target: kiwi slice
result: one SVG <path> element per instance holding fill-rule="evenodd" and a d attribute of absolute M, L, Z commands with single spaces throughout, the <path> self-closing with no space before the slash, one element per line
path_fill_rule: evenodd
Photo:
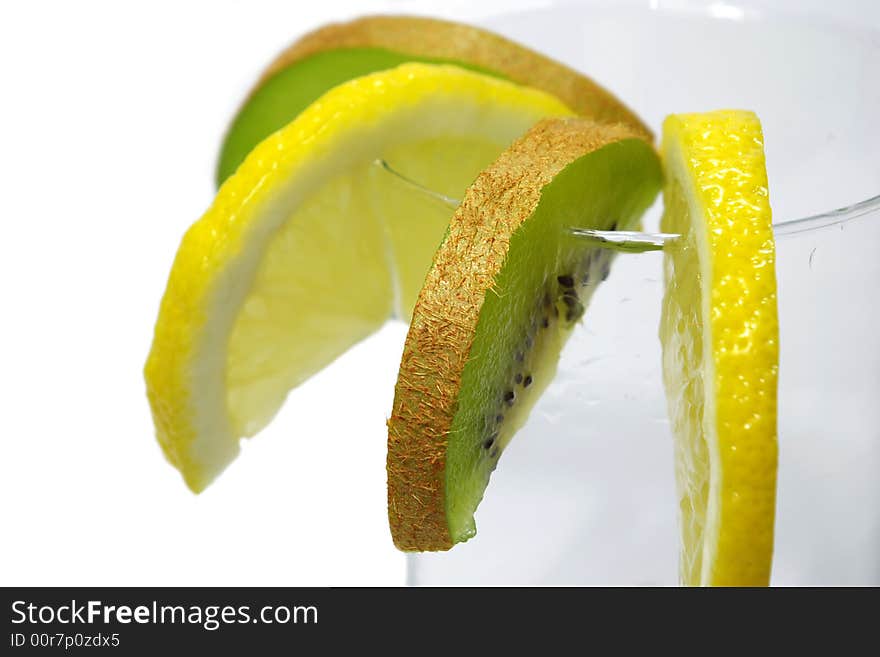
<path fill-rule="evenodd" d="M 350 79 L 411 61 L 453 64 L 540 89 L 556 96 L 578 114 L 602 121 L 626 123 L 650 138 L 650 131 L 633 112 L 609 92 L 588 78 L 555 61 L 493 33 L 467 25 L 428 18 L 399 16 L 368 16 L 346 23 L 330 24 L 304 36 L 281 53 L 264 71 L 230 125 L 221 149 L 216 177 L 218 185 L 231 175 L 256 144 L 291 121 L 306 107 L 330 89 Z"/>
<path fill-rule="evenodd" d="M 659 158 L 642 133 L 630 126 L 600 124 L 584 119 L 553 119 L 540 122 L 509 148 L 475 180 L 454 216 L 417 300 L 400 367 L 389 429 L 387 465 L 390 527 L 395 544 L 402 550 L 444 550 L 475 535 L 474 513 L 502 453 L 555 373 L 561 348 L 580 319 L 594 290 L 608 275 L 614 252 L 584 245 L 568 228 L 633 229 L 659 191 L 662 177 Z"/>

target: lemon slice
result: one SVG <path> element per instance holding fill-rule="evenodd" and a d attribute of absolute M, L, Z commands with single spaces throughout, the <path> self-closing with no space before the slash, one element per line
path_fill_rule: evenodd
<path fill-rule="evenodd" d="M 663 372 L 676 453 L 676 471 L 682 535 L 680 574 L 683 585 L 768 585 L 772 560 L 777 460 L 777 419 L 778 329 L 774 247 L 761 126 L 755 114 L 743 110 L 669 116 L 664 123 L 662 149 L 667 176 L 662 231 L 683 235 L 666 253 L 664 264 L 665 291 L 660 329 L 663 352 Z"/>
<path fill-rule="evenodd" d="M 420 194 L 409 199 L 394 178 L 373 165 L 380 157 L 440 192 L 459 197 L 481 169 L 541 117 L 572 114 L 566 106 L 546 93 L 451 66 L 410 64 L 352 80 L 322 96 L 286 127 L 260 143 L 221 188 L 211 208 L 186 232 L 177 254 L 161 305 L 145 376 L 158 439 L 170 462 L 178 468 L 191 490 L 200 491 L 239 453 L 239 437 L 254 435 L 274 416 L 289 390 L 376 329 L 394 313 L 407 317 L 453 210 L 445 206 L 428 207 Z"/>

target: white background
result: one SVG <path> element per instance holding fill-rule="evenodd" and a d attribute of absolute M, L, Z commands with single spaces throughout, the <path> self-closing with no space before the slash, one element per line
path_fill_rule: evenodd
<path fill-rule="evenodd" d="M 0 585 L 253 585 L 402 584 L 405 560 L 391 545 L 385 510 L 385 417 L 389 411 L 404 328 L 389 326 L 293 393 L 275 422 L 244 448 L 241 457 L 202 496 L 191 495 L 154 441 L 142 375 L 158 305 L 180 236 L 212 201 L 215 158 L 225 126 L 260 69 L 296 36 L 320 23 L 383 10 L 430 10 L 431 2 L 277 2 L 61 2 L 5 3 L 0 11 L 0 183 L 2 314 L 0 325 L 0 435 L 4 451 L 0 460 Z M 446 1 L 444 14 L 475 18 L 486 4 Z"/>
<path fill-rule="evenodd" d="M 393 357 L 405 332 L 399 325 L 363 345 L 293 395 L 276 422 L 245 448 L 240 459 L 206 493 L 194 497 L 164 459 L 154 439 L 142 376 L 159 302 L 180 237 L 212 201 L 215 158 L 225 126 L 260 69 L 287 43 L 316 24 L 389 6 L 381 3 L 323 2 L 149 2 L 5 3 L 0 13 L 0 57 L 3 87 L 0 128 L 3 316 L 0 349 L 3 454 L 0 463 L 0 583 L 5 585 L 396 584 L 404 582 L 404 559 L 392 546 L 385 511 L 384 426 L 398 366 Z"/>
<path fill-rule="evenodd" d="M 272 425 L 245 446 L 239 459 L 204 493 L 195 497 L 163 457 L 154 438 L 142 373 L 161 296 L 182 233 L 212 203 L 216 157 L 225 127 L 264 65 L 304 32 L 326 22 L 379 12 L 437 13 L 467 20 L 491 9 L 491 3 L 327 0 L 91 2 L 3 3 L 0 13 L 0 183 L 2 191 L 0 374 L 2 456 L 0 460 L 0 585 L 397 585 L 405 582 L 405 559 L 392 545 L 387 525 L 385 481 L 385 430 L 405 327 L 391 324 L 293 393 Z"/>

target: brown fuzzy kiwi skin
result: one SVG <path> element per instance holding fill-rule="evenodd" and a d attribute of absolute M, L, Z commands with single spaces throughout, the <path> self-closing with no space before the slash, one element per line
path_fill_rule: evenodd
<path fill-rule="evenodd" d="M 387 461 L 389 522 L 395 546 L 404 551 L 446 551 L 454 545 L 447 524 L 444 489 L 447 445 L 465 365 L 468 361 L 483 303 L 506 259 L 511 236 L 536 210 L 544 187 L 571 162 L 610 143 L 645 136 L 630 126 L 600 124 L 584 119 L 548 119 L 540 122 L 513 144 L 473 182 L 452 219 L 447 237 L 439 248 L 416 303 L 401 362 L 392 413 L 388 421 L 388 450 Z"/>
<path fill-rule="evenodd" d="M 578 114 L 602 122 L 628 124 L 649 140 L 653 140 L 652 132 L 637 115 L 611 93 L 585 76 L 558 62 L 491 32 L 468 25 L 424 17 L 379 15 L 362 17 L 349 22 L 328 24 L 302 37 L 277 56 L 264 71 L 248 98 L 273 75 L 295 62 L 316 53 L 341 48 L 374 47 L 421 57 L 461 61 L 505 76 L 513 82 L 540 89 L 557 97 Z"/>

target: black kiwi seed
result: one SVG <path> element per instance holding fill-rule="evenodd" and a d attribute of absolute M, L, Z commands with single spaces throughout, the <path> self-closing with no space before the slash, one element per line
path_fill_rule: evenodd
<path fill-rule="evenodd" d="M 524 356 L 523 352 L 517 352 L 515 356 L 516 361 L 519 362 L 523 362 L 524 358 Z"/>
<path fill-rule="evenodd" d="M 562 297 L 564 302 L 570 309 L 576 307 L 579 303 L 579 298 L 575 295 L 566 295 Z"/>
<path fill-rule="evenodd" d="M 522 384 L 524 388 L 528 388 L 531 384 L 533 381 L 533 379 L 531 375 L 527 375 L 524 379 Z"/>
<path fill-rule="evenodd" d="M 498 446 L 496 444 L 491 450 L 489 454 L 489 457 L 493 459 L 498 456 L 499 450 Z"/>
<path fill-rule="evenodd" d="M 575 304 L 569 304 L 566 314 L 566 320 L 570 322 L 579 319 L 583 315 L 584 311 L 584 307 L 579 301 Z"/>
<path fill-rule="evenodd" d="M 515 400 L 515 394 L 513 390 L 509 390 L 504 393 L 503 399 L 508 405 L 512 405 Z"/>
<path fill-rule="evenodd" d="M 610 262 L 607 260 L 605 260 L 602 265 L 601 274 L 601 281 L 606 281 L 610 274 Z"/>
<path fill-rule="evenodd" d="M 496 423 L 501 423 L 504 419 L 504 415 L 502 414 L 498 414 L 495 418 Z"/>
<path fill-rule="evenodd" d="M 483 444 L 483 448 L 487 450 L 491 448 L 494 444 L 499 434 L 493 433 Z"/>
<path fill-rule="evenodd" d="M 549 326 L 549 318 L 545 315 L 542 320 L 542 328 L 548 328 Z"/>
<path fill-rule="evenodd" d="M 517 373 L 514 378 L 516 384 L 517 383 L 518 384 L 522 382 L 523 378 L 523 376 L 521 373 Z"/>
<path fill-rule="evenodd" d="M 561 275 L 556 278 L 560 285 L 567 288 L 572 288 L 574 285 L 574 281 L 572 275 Z"/>

